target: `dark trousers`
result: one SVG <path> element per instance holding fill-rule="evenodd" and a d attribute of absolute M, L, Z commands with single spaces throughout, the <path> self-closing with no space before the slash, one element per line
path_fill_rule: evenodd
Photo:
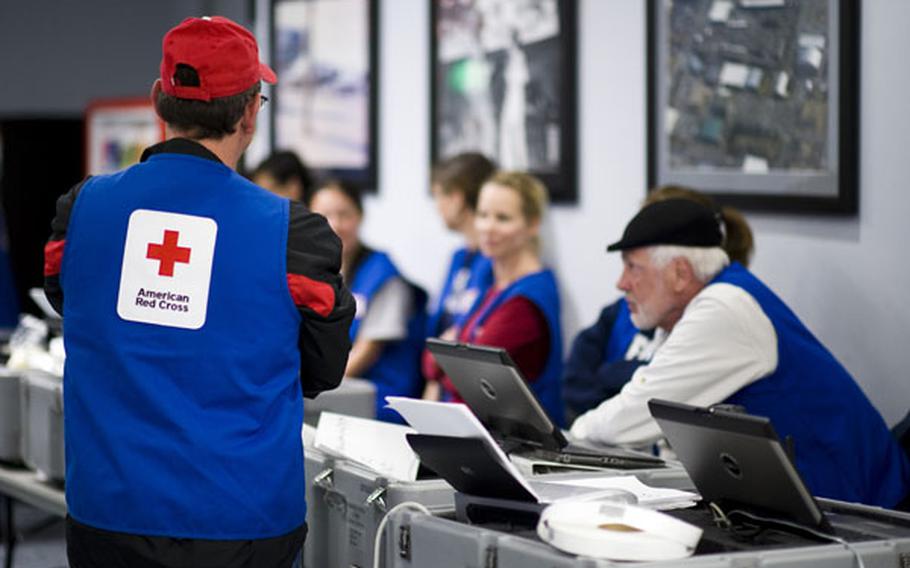
<path fill-rule="evenodd" d="M 301 551 L 307 534 L 306 524 L 285 535 L 266 539 L 234 541 L 154 537 L 102 530 L 79 523 L 68 516 L 66 522 L 67 554 L 70 568 L 291 568 Z"/>

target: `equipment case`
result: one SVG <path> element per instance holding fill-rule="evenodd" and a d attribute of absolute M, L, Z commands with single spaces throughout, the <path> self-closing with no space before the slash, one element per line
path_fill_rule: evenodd
<path fill-rule="evenodd" d="M 20 387 L 21 379 L 20 375 L 3 366 L 0 370 L 0 461 L 11 463 L 18 463 L 22 460 L 21 439 L 21 414 Z"/>
<path fill-rule="evenodd" d="M 384 535 L 385 568 L 597 568 L 627 564 L 564 553 L 540 541 L 532 527 L 482 526 L 463 524 L 450 517 L 429 516 L 411 511 L 398 511 L 392 514 Z M 685 559 L 657 562 L 639 562 L 634 565 L 645 567 L 716 568 L 851 568 L 857 565 L 853 552 L 841 544 L 820 542 L 805 537 L 774 531 L 756 541 L 741 541 L 711 525 L 711 516 L 704 508 L 669 512 L 706 529 L 695 555 Z M 867 568 L 880 567 L 902 568 L 910 565 L 910 515 L 878 508 L 820 499 L 823 508 L 829 516 L 839 535 L 846 539 L 863 560 Z"/>
<path fill-rule="evenodd" d="M 316 425 L 320 414 L 324 411 L 364 418 L 375 419 L 375 405 L 376 389 L 374 384 L 368 380 L 356 378 L 344 378 L 338 388 L 320 393 L 315 399 L 304 398 L 304 419 L 307 424 Z"/>
<path fill-rule="evenodd" d="M 20 402 L 21 442 L 22 457 L 27 466 L 50 480 L 61 481 L 65 478 L 64 448 L 63 385 L 62 377 L 41 371 L 31 370 L 24 373 L 19 391 L 21 396 Z"/>
<path fill-rule="evenodd" d="M 308 535 L 304 549 L 304 566 L 308 568 L 371 568 L 373 564 L 373 548 L 377 527 L 388 510 L 402 502 L 416 502 L 428 507 L 433 513 L 454 512 L 454 490 L 443 479 L 430 479 L 407 482 L 389 480 L 369 469 L 352 462 L 329 456 L 312 447 L 306 447 L 305 452 Z"/>

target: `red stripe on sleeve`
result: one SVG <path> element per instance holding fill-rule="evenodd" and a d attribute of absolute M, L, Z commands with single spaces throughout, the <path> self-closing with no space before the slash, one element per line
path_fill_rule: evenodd
<path fill-rule="evenodd" d="M 332 312 L 335 302 L 335 295 L 333 287 L 326 283 L 311 279 L 303 275 L 291 274 L 287 274 L 287 279 L 292 298 L 296 305 L 308 307 L 321 316 L 326 317 Z"/>
<path fill-rule="evenodd" d="M 45 245 L 44 254 L 45 258 L 44 269 L 44 276 L 55 276 L 59 274 L 66 240 L 60 240 L 58 241 L 50 241 Z"/>

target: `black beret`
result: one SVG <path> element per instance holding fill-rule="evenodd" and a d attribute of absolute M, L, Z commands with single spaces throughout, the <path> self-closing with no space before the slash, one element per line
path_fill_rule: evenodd
<path fill-rule="evenodd" d="M 655 245 L 678 245 L 700 247 L 716 247 L 721 246 L 723 239 L 719 216 L 712 210 L 691 200 L 680 198 L 674 198 L 653 203 L 643 208 L 627 225 L 621 239 L 606 248 L 610 252 Z"/>

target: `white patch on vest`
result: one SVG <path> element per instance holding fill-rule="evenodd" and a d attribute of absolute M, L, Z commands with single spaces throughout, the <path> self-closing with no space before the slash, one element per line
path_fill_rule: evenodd
<path fill-rule="evenodd" d="M 368 300 L 366 296 L 362 294 L 354 292 L 352 295 L 355 301 L 355 319 L 360 319 L 364 317 L 366 313 L 368 305 Z"/>
<path fill-rule="evenodd" d="M 640 333 L 635 335 L 626 352 L 624 359 L 628 361 L 633 360 L 637 360 L 645 362 L 650 362 L 658 348 L 662 345 L 666 335 L 656 330 L 653 339 L 650 339 L 646 336 Z"/>
<path fill-rule="evenodd" d="M 124 250 L 117 307 L 117 313 L 123 320 L 188 329 L 200 329 L 205 323 L 217 228 L 216 222 L 210 218 L 147 210 L 136 210 L 130 216 Z"/>
<path fill-rule="evenodd" d="M 445 300 L 444 307 L 447 312 L 451 314 L 464 314 L 468 312 L 473 305 L 479 295 L 479 290 L 476 288 L 466 288 L 471 274 L 469 268 L 460 268 L 454 277 L 449 296 Z"/>

